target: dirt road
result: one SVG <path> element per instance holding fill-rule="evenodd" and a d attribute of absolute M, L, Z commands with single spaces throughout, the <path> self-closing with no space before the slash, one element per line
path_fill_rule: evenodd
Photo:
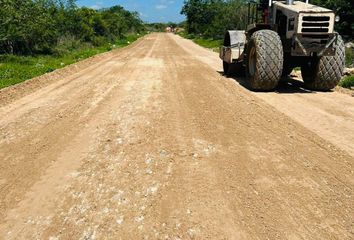
<path fill-rule="evenodd" d="M 215 54 L 179 37 L 169 34 L 151 34 L 125 49 L 112 52 L 96 58 L 88 64 L 83 64 L 66 74 L 51 75 L 44 80 L 28 82 L 26 88 L 20 86 L 0 92 L 1 105 L 0 112 L 0 238 L 7 239 L 272 239 L 354 239 L 354 98 L 340 93 L 305 93 L 292 86 L 289 93 L 252 93 L 233 80 L 220 75 L 220 62 Z"/>

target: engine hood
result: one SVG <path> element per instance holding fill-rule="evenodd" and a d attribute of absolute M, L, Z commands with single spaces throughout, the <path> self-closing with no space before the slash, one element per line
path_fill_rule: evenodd
<path fill-rule="evenodd" d="M 287 5 L 285 1 L 280 1 L 282 2 L 274 2 L 274 5 L 278 8 L 279 8 L 296 13 L 333 13 L 333 11 L 332 10 L 317 6 L 316 5 L 308 4 L 305 3 L 300 1 L 294 1 L 294 4 L 292 5 Z"/>

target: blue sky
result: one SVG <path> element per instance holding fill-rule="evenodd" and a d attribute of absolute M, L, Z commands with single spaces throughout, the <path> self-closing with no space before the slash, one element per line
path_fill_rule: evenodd
<path fill-rule="evenodd" d="M 180 22 L 184 20 L 184 16 L 180 15 L 180 11 L 183 4 L 183 0 L 77 0 L 77 5 L 81 6 L 85 6 L 97 9 L 105 7 L 109 7 L 115 5 L 121 5 L 126 9 L 132 11 L 137 11 L 140 15 L 141 19 L 147 22 L 170 22 L 168 21 L 176 22 Z"/>

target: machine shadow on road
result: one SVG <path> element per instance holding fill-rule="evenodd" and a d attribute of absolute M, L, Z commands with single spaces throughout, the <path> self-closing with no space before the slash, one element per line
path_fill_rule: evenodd
<path fill-rule="evenodd" d="M 271 92 L 272 92 L 280 94 L 299 93 L 306 94 L 316 94 L 316 91 L 309 90 L 304 87 L 304 83 L 300 80 L 295 78 L 289 77 L 287 78 L 282 78 L 279 83 L 276 89 L 272 90 Z M 232 79 L 239 83 L 241 86 L 251 91 L 258 92 L 265 92 L 263 91 L 258 91 L 252 90 L 249 86 L 247 82 L 247 79 L 243 76 L 225 76 L 223 71 L 218 71 L 219 74 L 229 79 Z"/>

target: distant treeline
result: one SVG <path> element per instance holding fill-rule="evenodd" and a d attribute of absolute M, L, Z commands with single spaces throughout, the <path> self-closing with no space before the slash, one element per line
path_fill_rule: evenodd
<path fill-rule="evenodd" d="M 167 23 L 147 23 L 145 24 L 146 28 L 147 31 L 154 32 L 163 32 L 165 31 L 167 27 L 173 27 L 171 28 L 181 27 L 185 24 L 184 23 L 176 24 L 178 23 L 169 22 Z"/>
<path fill-rule="evenodd" d="M 109 41 L 114 41 L 129 33 L 138 33 L 144 30 L 144 25 L 137 12 L 130 12 L 119 6 L 115 6 L 107 9 L 97 10 L 84 7 L 80 8 L 75 4 L 75 0 L 0 0 L 0 54 L 33 54 L 37 53 L 44 54 L 50 54 L 55 53 L 60 50 L 62 46 L 71 45 L 78 45 L 83 42 L 98 46 Z"/>
<path fill-rule="evenodd" d="M 207 38 L 221 39 L 227 29 L 235 29 L 244 30 L 247 24 L 247 13 L 248 9 L 247 4 L 248 0 L 185 0 L 181 13 L 185 15 L 187 19 L 186 22 L 186 28 L 188 33 L 201 35 Z M 336 30 L 346 38 L 353 39 L 354 37 L 354 0 L 310 0 L 310 3 L 329 8 L 335 11 L 341 18 L 340 22 L 336 24 Z"/>

